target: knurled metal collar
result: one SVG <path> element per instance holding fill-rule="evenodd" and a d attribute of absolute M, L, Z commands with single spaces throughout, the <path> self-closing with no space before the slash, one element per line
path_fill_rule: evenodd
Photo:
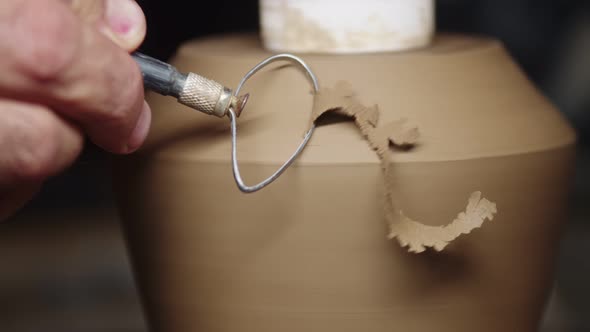
<path fill-rule="evenodd" d="M 179 102 L 185 105 L 207 114 L 222 117 L 226 115 L 230 105 L 232 97 L 232 91 L 220 84 L 212 80 L 206 78 L 194 73 L 189 73 L 187 77 L 186 82 L 178 98 Z"/>

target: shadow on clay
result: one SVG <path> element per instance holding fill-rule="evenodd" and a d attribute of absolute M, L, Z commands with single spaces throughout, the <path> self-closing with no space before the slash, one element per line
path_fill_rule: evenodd
<path fill-rule="evenodd" d="M 140 154 L 149 154 L 158 151 L 175 144 L 179 144 L 184 142 L 188 142 L 196 147 L 209 144 L 213 141 L 222 140 L 226 139 L 229 143 L 231 139 L 229 120 L 223 119 L 215 119 L 218 121 L 211 121 L 198 123 L 188 127 L 175 130 L 167 136 L 161 137 L 157 141 L 146 148 L 139 151 Z M 237 133 L 239 138 L 259 134 L 261 129 L 269 125 L 266 123 L 272 121 L 261 116 L 240 120 Z"/>
<path fill-rule="evenodd" d="M 406 248 L 400 246 L 395 240 L 389 241 L 389 245 L 395 256 L 391 263 L 398 267 L 402 266 L 407 280 L 404 289 L 408 294 L 409 298 L 416 298 L 426 299 L 432 295 L 436 295 L 441 291 L 448 291 L 455 288 L 459 289 L 462 284 L 469 280 L 473 280 L 474 268 L 465 253 L 470 252 L 464 243 L 460 239 L 450 244 L 445 250 L 438 252 L 431 248 L 417 255 L 414 253 L 408 252 Z"/>
<path fill-rule="evenodd" d="M 354 118 L 348 115 L 342 114 L 335 112 L 326 112 L 322 114 L 315 120 L 316 126 L 317 127 L 327 126 L 335 124 L 343 123 L 347 122 L 352 123 L 354 123 Z"/>

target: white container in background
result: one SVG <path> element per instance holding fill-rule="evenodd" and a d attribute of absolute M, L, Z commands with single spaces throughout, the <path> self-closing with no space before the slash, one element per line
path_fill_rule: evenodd
<path fill-rule="evenodd" d="M 430 43 L 435 30 L 434 7 L 434 0 L 270 0 L 260 0 L 260 19 L 262 39 L 265 48 L 275 52 L 319 53 L 335 54 L 381 52 L 405 50 L 421 47 Z"/>

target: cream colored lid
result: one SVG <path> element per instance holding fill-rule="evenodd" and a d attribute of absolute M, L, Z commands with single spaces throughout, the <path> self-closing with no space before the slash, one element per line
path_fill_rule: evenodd
<path fill-rule="evenodd" d="M 500 43 L 493 40 L 458 36 L 439 36 L 431 46 L 425 49 L 396 53 L 336 56 L 320 55 L 306 55 L 302 58 L 308 62 L 319 78 L 320 86 L 332 87 L 340 80 L 348 80 L 366 105 L 379 104 L 384 123 L 404 117 L 419 127 L 421 134 L 420 144 L 413 151 L 393 153 L 393 160 L 400 162 L 420 162 L 471 159 L 545 150 L 571 144 L 574 140 L 574 133 L 559 113 L 537 90 L 513 62 Z M 238 123 L 238 153 L 241 162 L 280 164 L 294 151 L 306 130 L 312 103 L 311 86 L 298 69 L 277 65 L 275 70 L 265 70 L 256 75 L 244 89 L 251 93 L 250 101 Z M 201 114 L 176 103 L 174 99 L 151 94 L 148 99 L 154 110 L 154 122 L 145 151 L 157 151 L 158 157 L 167 158 L 229 163 L 230 157 L 229 121 Z M 238 35 L 194 41 L 183 46 L 173 62 L 183 71 L 192 71 L 214 79 L 230 87 L 235 87 L 243 75 L 254 65 L 269 55 L 255 36 Z M 378 163 L 378 159 L 352 123 L 338 123 L 319 127 L 297 164 Z"/>

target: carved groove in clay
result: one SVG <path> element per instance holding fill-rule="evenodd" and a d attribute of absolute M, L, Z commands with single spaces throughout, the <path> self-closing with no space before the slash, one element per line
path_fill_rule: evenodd
<path fill-rule="evenodd" d="M 442 251 L 448 244 L 461 235 L 470 233 L 473 229 L 481 227 L 485 219 L 492 220 L 497 211 L 496 204 L 482 197 L 481 192 L 477 191 L 470 195 L 465 211 L 459 213 L 453 221 L 443 226 L 429 226 L 414 220 L 404 215 L 403 211 L 395 208 L 395 189 L 392 185 L 392 163 L 388 162 L 388 156 L 390 152 L 390 145 L 405 148 L 411 147 L 419 140 L 419 130 L 415 127 L 409 127 L 405 118 L 382 125 L 379 124 L 379 110 L 377 105 L 367 107 L 361 104 L 356 98 L 351 85 L 341 81 L 333 88 L 323 88 L 315 95 L 310 125 L 325 112 L 336 112 L 354 118 L 355 123 L 372 148 L 379 156 L 384 177 L 385 189 L 385 217 L 389 226 L 389 239 L 396 238 L 402 247 L 407 247 L 408 251 L 418 253 L 425 251 L 428 246 L 438 251 Z"/>

